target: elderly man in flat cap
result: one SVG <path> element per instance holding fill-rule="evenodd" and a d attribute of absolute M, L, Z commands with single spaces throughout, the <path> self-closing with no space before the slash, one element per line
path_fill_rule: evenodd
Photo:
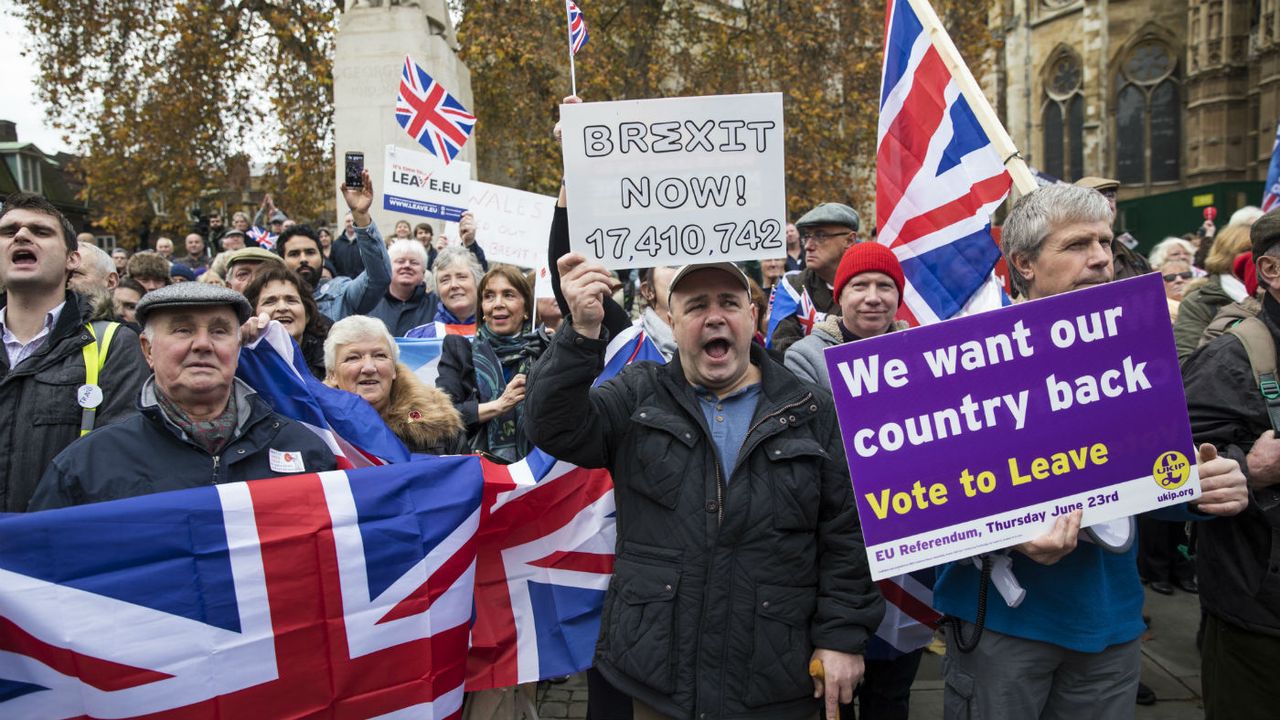
<path fill-rule="evenodd" d="M 53 460 L 40 481 L 29 509 L 41 510 L 214 484 L 336 469 L 333 454 L 312 431 L 274 412 L 249 386 L 235 378 L 240 344 L 240 327 L 252 313 L 249 303 L 239 292 L 204 283 L 181 283 L 148 293 L 136 306 L 136 319 L 142 327 L 141 349 L 154 374 L 142 386 L 138 403 L 139 415 L 96 431 L 69 446 Z"/>
<path fill-rule="evenodd" d="M 802 216 L 796 224 L 804 254 L 804 268 L 801 272 L 784 276 L 783 282 L 788 282 L 798 294 L 809 297 L 815 314 L 811 317 L 795 314 L 782 320 L 772 334 L 772 347 L 782 354 L 793 344 L 810 333 L 814 323 L 823 320 L 829 314 L 840 315 L 840 306 L 833 294 L 832 288 L 840 261 L 847 249 L 856 242 L 860 223 L 858 214 L 849 206 L 837 203 L 823 203 Z"/>

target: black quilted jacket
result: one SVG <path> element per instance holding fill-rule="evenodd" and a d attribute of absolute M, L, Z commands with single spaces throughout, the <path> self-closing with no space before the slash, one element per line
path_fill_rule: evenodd
<path fill-rule="evenodd" d="M 754 346 L 751 360 L 762 369 L 762 391 L 753 422 L 728 483 L 722 478 L 713 441 L 677 358 L 667 366 L 640 362 L 594 390 L 590 385 L 601 369 L 605 341 L 580 337 L 567 323 L 531 374 L 526 404 L 529 439 L 551 454 L 582 466 L 609 468 L 614 477 L 617 508 L 616 567 L 606 598 L 596 653 L 596 668 L 620 690 L 675 718 L 812 718 L 817 709 L 807 668 L 814 646 L 858 654 L 883 614 L 883 601 L 870 579 L 831 396 L 824 390 L 800 381 Z"/>

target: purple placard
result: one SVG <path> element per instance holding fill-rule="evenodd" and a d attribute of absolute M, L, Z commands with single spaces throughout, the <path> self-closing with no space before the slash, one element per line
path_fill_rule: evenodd
<path fill-rule="evenodd" d="M 1087 526 L 1195 499 L 1200 491 L 1184 394 L 1162 282 L 1157 273 L 827 349 L 826 357 L 873 577 L 877 579 L 1009 546 L 1040 535 L 1062 513 L 1079 504 Z"/>

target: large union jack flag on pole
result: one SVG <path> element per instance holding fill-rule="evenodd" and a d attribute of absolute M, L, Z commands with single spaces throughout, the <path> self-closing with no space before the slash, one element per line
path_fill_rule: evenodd
<path fill-rule="evenodd" d="M 991 272 L 1001 255 L 990 233 L 990 216 L 1006 197 L 1013 181 L 996 146 L 976 115 L 973 103 L 986 100 L 962 92 L 966 84 L 976 87 L 963 64 L 948 66 L 947 57 L 959 57 L 939 24 L 926 30 L 921 15 L 937 20 L 926 0 L 893 0 L 889 3 L 886 24 L 877 154 L 877 240 L 893 249 L 903 267 L 906 285 L 899 316 L 915 325 L 945 320 L 962 312 L 977 297 L 998 308 L 1001 296 Z M 953 69 L 964 72 L 959 78 Z"/>
<path fill-rule="evenodd" d="M 475 116 L 470 113 L 436 81 L 406 55 L 395 110 L 396 120 L 414 140 L 447 164 L 454 159 L 468 140 L 476 121 Z"/>
<path fill-rule="evenodd" d="M 425 459 L 391 466 L 219 485 L 0 519 L 0 718 L 44 718 L 455 718 L 461 714 L 475 566 L 475 537 L 481 513 L 481 460 L 471 457 Z"/>

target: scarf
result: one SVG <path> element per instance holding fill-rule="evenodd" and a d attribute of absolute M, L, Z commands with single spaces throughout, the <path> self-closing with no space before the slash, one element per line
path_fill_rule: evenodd
<path fill-rule="evenodd" d="M 643 330 L 663 355 L 666 360 L 670 361 L 677 353 L 677 348 L 672 329 L 667 323 L 662 320 L 652 308 L 646 308 L 642 316 L 642 322 Z"/>
<path fill-rule="evenodd" d="M 472 325 L 476 324 L 476 319 L 474 314 L 465 319 L 460 319 L 449 310 L 441 300 L 437 306 L 433 320 L 441 322 L 450 325 Z"/>
<path fill-rule="evenodd" d="M 164 394 L 157 389 L 155 395 L 157 402 L 168 418 L 178 426 L 190 440 L 213 456 L 217 455 L 235 434 L 238 422 L 237 403 L 234 390 L 230 395 L 225 409 L 215 419 L 204 421 L 194 421 Z"/>
<path fill-rule="evenodd" d="M 516 335 L 506 336 L 495 334 L 486 325 L 480 324 L 472 346 L 477 388 L 481 403 L 496 399 L 502 395 L 511 377 L 527 370 L 523 351 L 525 347 L 524 326 Z M 483 437 L 476 437 L 476 441 L 483 440 L 487 447 L 478 447 L 507 462 L 515 462 L 528 453 L 529 444 L 523 433 L 523 402 L 511 411 L 488 421 L 481 432 Z"/>

